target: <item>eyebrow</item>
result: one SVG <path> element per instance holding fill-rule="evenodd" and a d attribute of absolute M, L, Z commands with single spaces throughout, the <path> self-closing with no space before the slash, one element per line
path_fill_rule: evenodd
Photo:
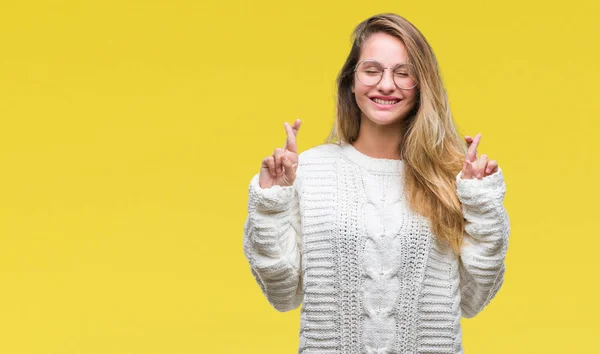
<path fill-rule="evenodd" d="M 378 63 L 383 66 L 384 66 L 384 64 L 380 62 L 375 59 L 369 58 L 364 58 L 366 59 L 359 60 L 359 63 L 363 61 L 374 61 Z M 407 65 L 410 63 L 403 62 L 395 64 L 394 64 L 388 67 L 391 68 L 402 65 Z"/>

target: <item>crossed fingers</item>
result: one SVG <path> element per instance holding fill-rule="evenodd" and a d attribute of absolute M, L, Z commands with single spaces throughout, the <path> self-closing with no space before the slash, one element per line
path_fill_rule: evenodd
<path fill-rule="evenodd" d="M 296 119 L 293 126 L 290 126 L 289 123 L 285 122 L 284 125 L 286 131 L 287 137 L 286 142 L 283 148 L 283 150 L 287 150 L 291 152 L 297 153 L 296 136 L 298 133 L 301 124 L 301 120 L 300 119 Z"/>
<path fill-rule="evenodd" d="M 287 122 L 284 123 L 284 127 L 286 131 L 287 138 L 283 148 L 276 148 L 271 158 L 269 158 L 269 164 L 273 166 L 274 176 L 283 175 L 285 171 L 285 167 L 288 163 L 292 168 L 297 162 L 297 143 L 296 138 L 302 121 L 298 118 L 291 127 Z"/>
<path fill-rule="evenodd" d="M 483 154 L 477 157 L 477 148 L 481 139 L 481 134 L 477 134 L 474 138 L 466 135 L 465 140 L 467 142 L 468 148 L 462 170 L 462 179 L 471 179 L 476 178 L 481 179 L 498 171 L 498 164 L 496 160 L 489 160 L 487 155 Z"/>

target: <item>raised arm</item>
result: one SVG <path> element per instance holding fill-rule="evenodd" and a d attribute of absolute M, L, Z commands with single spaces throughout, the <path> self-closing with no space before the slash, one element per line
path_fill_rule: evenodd
<path fill-rule="evenodd" d="M 252 272 L 263 293 L 274 308 L 280 311 L 287 311 L 297 308 L 303 301 L 301 271 L 301 233 L 299 203 L 299 195 L 294 185 L 298 163 L 298 155 L 296 145 L 296 137 L 301 122 L 297 120 L 292 127 L 285 122 L 287 137 L 285 148 L 276 149 L 272 156 L 267 157 L 263 160 L 260 173 L 253 177 L 249 185 L 248 215 L 244 229 L 243 247 L 245 256 L 249 263 Z"/>
<path fill-rule="evenodd" d="M 505 262 L 510 229 L 508 216 L 503 204 L 506 188 L 502 172 L 495 161 L 488 161 L 487 155 L 482 155 L 477 159 L 477 146 L 482 135 L 477 135 L 474 139 L 466 137 L 469 148 L 463 170 L 457 177 L 457 194 L 463 206 L 463 213 L 466 220 L 466 225 L 459 266 L 460 279 L 461 307 L 464 317 L 471 318 L 480 312 L 498 292 L 504 280 Z"/>

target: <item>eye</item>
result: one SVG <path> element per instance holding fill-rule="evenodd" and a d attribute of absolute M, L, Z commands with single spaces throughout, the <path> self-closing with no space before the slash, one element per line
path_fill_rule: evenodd
<path fill-rule="evenodd" d="M 409 77 L 411 76 L 411 72 L 406 64 L 401 64 L 403 65 L 400 65 L 395 69 L 394 74 L 396 76 L 406 78 L 404 77 Z"/>

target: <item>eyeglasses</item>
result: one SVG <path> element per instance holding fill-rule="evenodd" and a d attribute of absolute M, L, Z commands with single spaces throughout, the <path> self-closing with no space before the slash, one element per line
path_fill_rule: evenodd
<path fill-rule="evenodd" d="M 398 64 L 394 67 L 389 67 L 385 68 L 377 61 L 370 59 L 366 59 L 357 64 L 354 70 L 357 79 L 363 84 L 367 86 L 375 86 L 382 80 L 385 70 L 391 69 L 393 73 L 393 80 L 396 86 L 400 89 L 407 90 L 415 88 L 417 84 L 415 77 L 415 73 L 414 66 L 410 64 Z"/>

